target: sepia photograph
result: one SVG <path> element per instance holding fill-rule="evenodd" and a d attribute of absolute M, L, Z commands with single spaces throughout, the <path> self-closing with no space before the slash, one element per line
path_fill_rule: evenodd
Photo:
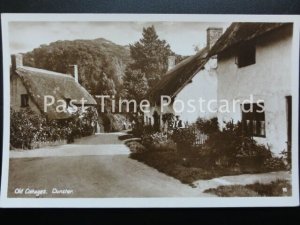
<path fill-rule="evenodd" d="M 290 206 L 299 204 L 298 167 L 299 25 L 297 16 L 251 16 L 243 17 L 226 15 L 146 15 L 120 14 L 100 15 L 2 14 L 4 101 L 4 118 L 2 180 L 1 192 L 2 204 L 14 207 L 32 205 L 38 206 L 123 207 L 150 206 L 181 207 L 190 206 L 213 207 L 236 206 Z"/>

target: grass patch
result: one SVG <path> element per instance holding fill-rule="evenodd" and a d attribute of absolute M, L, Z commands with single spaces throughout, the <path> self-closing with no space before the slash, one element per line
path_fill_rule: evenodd
<path fill-rule="evenodd" d="M 207 193 L 211 193 L 221 197 L 253 197 L 257 196 L 261 197 L 270 196 L 291 196 L 291 185 L 289 181 L 285 180 L 278 180 L 267 184 L 257 183 L 246 185 L 236 185 L 220 186 L 216 188 L 208 189 L 203 192 Z"/>
<path fill-rule="evenodd" d="M 182 153 L 175 151 L 148 151 L 141 147 L 139 143 L 138 144 L 139 147 L 133 146 L 135 147 L 129 146 L 132 150 L 132 155 L 131 153 L 130 158 L 137 160 L 146 164 L 160 171 L 181 181 L 182 183 L 191 184 L 195 181 L 202 179 L 212 179 L 217 177 L 233 175 L 246 174 L 246 173 L 250 174 L 266 172 L 259 168 L 251 167 L 236 168 L 211 166 L 212 164 L 208 157 L 201 156 L 197 151 L 193 151 Z M 143 150 L 135 150 L 138 148 Z"/>
<path fill-rule="evenodd" d="M 221 176 L 227 175 L 240 174 L 239 172 L 232 171 L 222 169 L 212 168 L 201 168 L 195 164 L 201 165 L 205 164 L 204 160 L 199 158 L 195 158 L 188 160 L 184 157 L 182 157 L 178 154 L 174 152 L 152 152 L 148 151 L 141 154 L 131 154 L 131 158 L 135 159 L 157 169 L 157 170 L 175 178 L 179 180 L 183 183 L 190 184 L 197 180 L 202 179 L 210 179 Z"/>

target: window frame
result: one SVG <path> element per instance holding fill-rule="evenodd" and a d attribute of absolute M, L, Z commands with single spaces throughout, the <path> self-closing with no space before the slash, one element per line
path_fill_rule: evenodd
<path fill-rule="evenodd" d="M 262 112 L 258 112 L 256 111 L 261 109 L 261 107 L 258 107 L 258 103 L 245 103 L 247 104 L 242 104 L 241 107 L 245 108 L 246 110 L 245 105 L 252 105 L 253 112 L 244 112 L 242 109 L 242 119 L 243 133 L 249 136 L 253 137 L 257 137 L 266 138 L 266 125 L 265 110 Z M 259 104 L 264 106 L 265 108 L 264 102 L 260 102 Z"/>
<path fill-rule="evenodd" d="M 235 58 L 235 63 L 239 69 L 240 68 L 241 68 L 256 64 L 256 47 L 255 43 L 249 42 L 247 43 L 239 46 L 237 54 Z M 251 59 L 247 59 L 247 54 L 248 52 L 248 57 L 251 57 Z"/>
<path fill-rule="evenodd" d="M 29 95 L 27 94 L 23 94 L 19 95 L 21 96 L 21 102 L 20 107 L 23 108 L 29 107 Z"/>

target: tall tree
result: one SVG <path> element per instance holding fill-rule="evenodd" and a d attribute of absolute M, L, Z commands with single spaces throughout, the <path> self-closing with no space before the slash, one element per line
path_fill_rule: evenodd
<path fill-rule="evenodd" d="M 171 50 L 169 44 L 164 40 L 160 40 L 153 25 L 149 27 L 143 29 L 142 37 L 139 41 L 132 45 L 130 45 L 130 51 L 133 62 L 129 65 L 130 71 L 139 70 L 145 74 L 149 87 L 152 88 L 155 84 L 161 77 L 162 75 L 166 73 L 168 67 L 167 62 L 169 56 L 175 54 Z"/>
<path fill-rule="evenodd" d="M 149 87 L 148 88 L 148 83 L 144 73 L 139 70 L 132 70 L 128 68 L 126 71 L 125 75 L 123 78 L 123 82 L 125 94 L 125 97 L 129 99 L 129 100 L 133 99 L 137 101 L 138 102 L 140 102 L 146 94 Z"/>

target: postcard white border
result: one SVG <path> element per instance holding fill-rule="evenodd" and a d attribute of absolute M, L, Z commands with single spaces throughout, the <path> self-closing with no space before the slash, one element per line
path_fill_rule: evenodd
<path fill-rule="evenodd" d="M 204 207 L 269 207 L 292 206 L 299 206 L 298 147 L 298 131 L 299 117 L 298 113 L 299 101 L 299 26 L 300 16 L 296 15 L 215 15 L 210 14 L 206 15 L 199 15 L 191 14 L 187 15 L 179 14 L 1 14 L 2 28 L 3 68 L 3 150 L 1 196 L 0 207 L 70 207 L 74 208 L 87 207 L 115 208 L 124 207 L 130 208 L 139 207 Z M 292 150 L 292 197 L 242 197 L 224 198 L 218 197 L 168 198 L 66 198 L 41 198 L 37 199 L 21 198 L 7 198 L 9 163 L 9 152 L 10 96 L 9 73 L 10 58 L 9 51 L 9 41 L 8 22 L 14 21 L 74 21 L 78 22 L 95 21 L 146 21 L 150 22 L 159 21 L 173 21 L 216 22 L 230 22 L 234 21 L 241 22 L 294 22 L 294 27 L 292 61 L 293 72 L 292 79 L 292 90 L 294 94 L 293 100 L 293 116 L 292 133 L 293 137 Z"/>

